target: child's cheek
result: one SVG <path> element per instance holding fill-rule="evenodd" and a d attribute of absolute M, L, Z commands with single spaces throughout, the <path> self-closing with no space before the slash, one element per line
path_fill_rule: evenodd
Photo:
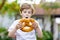
<path fill-rule="evenodd" d="M 24 12 L 22 15 L 23 16 L 25 16 Z"/>

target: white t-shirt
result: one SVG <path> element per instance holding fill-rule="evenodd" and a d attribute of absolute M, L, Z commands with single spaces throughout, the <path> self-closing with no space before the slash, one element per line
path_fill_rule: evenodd
<path fill-rule="evenodd" d="M 16 36 L 16 40 L 36 40 L 36 34 L 35 30 L 34 30 L 30 32 L 24 32 L 19 29 L 18 29 L 15 34 Z M 19 20 L 15 20 L 17 21 L 14 21 L 12 25 L 9 27 L 8 31 L 10 31 L 18 24 Z M 39 25 L 38 23 L 38 27 L 40 28 Z M 39 23 L 37 21 L 35 22 Z"/>

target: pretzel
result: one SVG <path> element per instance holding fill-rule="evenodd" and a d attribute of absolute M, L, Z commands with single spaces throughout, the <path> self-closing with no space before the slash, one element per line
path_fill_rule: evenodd
<path fill-rule="evenodd" d="M 32 23 L 36 21 L 32 18 L 23 18 L 25 19 L 21 19 L 20 22 L 22 23 L 22 27 L 23 28 L 19 29 L 25 32 L 29 32 L 33 30 L 35 28 L 32 27 Z"/>

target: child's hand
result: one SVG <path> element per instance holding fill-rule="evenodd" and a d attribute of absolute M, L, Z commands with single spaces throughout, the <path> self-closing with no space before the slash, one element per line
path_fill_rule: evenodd
<path fill-rule="evenodd" d="M 35 22 L 33 22 L 32 25 L 34 29 L 38 28 L 38 24 Z"/>
<path fill-rule="evenodd" d="M 20 22 L 16 25 L 16 29 L 21 29 L 22 27 L 22 23 Z"/>

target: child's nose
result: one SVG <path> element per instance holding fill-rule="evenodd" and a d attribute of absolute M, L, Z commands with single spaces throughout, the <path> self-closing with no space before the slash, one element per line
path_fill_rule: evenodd
<path fill-rule="evenodd" d="M 26 14 L 27 16 L 29 15 L 27 14 Z"/>
<path fill-rule="evenodd" d="M 25 14 L 28 15 L 28 12 Z"/>

